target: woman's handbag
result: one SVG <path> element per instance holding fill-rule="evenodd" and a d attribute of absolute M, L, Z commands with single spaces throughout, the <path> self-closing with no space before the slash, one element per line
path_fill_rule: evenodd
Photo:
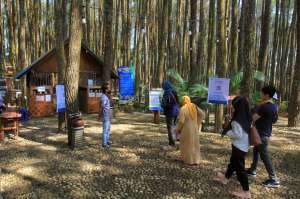
<path fill-rule="evenodd" d="M 262 144 L 262 142 L 259 134 L 256 127 L 253 125 L 250 130 L 250 136 L 249 134 L 250 138 L 249 136 L 250 140 L 250 145 L 255 147 L 256 146 Z"/>

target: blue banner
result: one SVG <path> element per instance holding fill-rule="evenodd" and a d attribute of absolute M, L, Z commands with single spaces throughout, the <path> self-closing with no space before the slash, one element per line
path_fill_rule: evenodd
<path fill-rule="evenodd" d="M 120 99 L 123 100 L 127 100 L 132 97 L 134 96 L 134 75 L 132 67 L 125 66 L 121 66 L 118 68 L 119 84 L 119 89 Z"/>
<path fill-rule="evenodd" d="M 65 96 L 64 85 L 56 85 L 56 90 L 57 102 L 57 106 L 56 111 L 59 112 L 65 112 L 66 108 L 65 100 Z"/>

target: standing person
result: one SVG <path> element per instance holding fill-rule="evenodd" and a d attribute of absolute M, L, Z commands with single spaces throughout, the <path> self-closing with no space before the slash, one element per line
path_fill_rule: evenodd
<path fill-rule="evenodd" d="M 182 105 L 183 105 L 180 110 L 179 117 L 179 119 L 177 131 L 178 136 L 180 136 L 180 143 L 179 147 L 181 154 L 181 158 L 180 158 L 185 164 L 192 165 L 196 165 L 200 164 L 200 149 L 199 134 L 199 130 L 201 130 L 202 120 L 204 118 L 204 114 L 203 111 L 194 104 L 193 104 L 188 96 L 184 96 L 182 102 L 183 100 Z"/>
<path fill-rule="evenodd" d="M 172 134 L 172 129 L 175 124 L 176 124 L 176 120 L 179 113 L 179 102 L 177 94 L 173 86 L 170 81 L 166 80 L 165 80 L 162 85 L 164 92 L 161 105 L 164 111 L 165 116 L 166 118 L 167 130 L 168 132 L 169 146 L 174 147 L 175 145 L 175 141 Z"/>
<path fill-rule="evenodd" d="M 247 171 L 248 175 L 252 177 L 256 177 L 256 172 L 259 156 L 263 162 L 270 178 L 264 182 L 263 181 L 263 186 L 271 188 L 276 188 L 280 187 L 280 183 L 276 175 L 268 149 L 269 141 L 272 134 L 272 124 L 276 122 L 278 118 L 277 109 L 277 105 L 273 103 L 272 99 L 276 92 L 276 89 L 272 86 L 266 86 L 261 89 L 262 98 L 262 102 L 254 111 L 253 118 L 256 127 L 261 139 L 262 144 L 254 147 L 253 152 L 253 161 L 250 168 Z"/>
<path fill-rule="evenodd" d="M 108 84 L 104 85 L 101 89 L 102 91 L 101 99 L 100 101 L 100 105 L 99 118 L 102 119 L 103 128 L 102 141 L 102 147 L 106 149 L 108 149 L 110 148 L 110 144 L 109 140 L 110 136 L 111 120 L 110 115 L 111 115 L 110 110 L 110 96 L 109 98 L 110 92 L 110 88 Z"/>
<path fill-rule="evenodd" d="M 227 184 L 234 172 L 236 172 L 237 177 L 242 187 L 243 191 L 237 192 L 232 192 L 233 195 L 242 198 L 252 198 L 249 189 L 249 185 L 247 173 L 245 169 L 245 158 L 250 146 L 249 145 L 249 135 L 248 137 L 250 131 L 252 118 L 251 117 L 250 108 L 248 100 L 244 97 L 237 97 L 232 101 L 233 111 L 233 115 L 228 127 L 223 133 L 231 138 L 232 142 L 232 152 L 229 165 L 228 164 L 227 170 L 225 174 L 218 172 L 215 179 L 223 184 Z"/>

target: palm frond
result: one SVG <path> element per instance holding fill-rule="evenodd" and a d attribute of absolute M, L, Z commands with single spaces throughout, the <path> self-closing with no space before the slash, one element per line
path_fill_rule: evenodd
<path fill-rule="evenodd" d="M 208 92 L 208 88 L 205 85 L 201 84 L 195 84 L 193 85 L 189 88 L 189 89 L 191 96 L 197 96 L 202 97 L 206 96 Z"/>
<path fill-rule="evenodd" d="M 177 69 L 169 69 L 169 71 L 168 69 L 166 73 L 168 77 L 169 78 L 170 78 L 172 82 L 174 82 L 176 84 L 184 84 L 184 80 L 185 81 L 181 76 L 176 70 Z"/>
<path fill-rule="evenodd" d="M 234 75 L 233 76 L 230 80 L 230 89 L 232 93 L 236 93 L 240 88 L 243 77 L 243 72 L 239 72 Z"/>

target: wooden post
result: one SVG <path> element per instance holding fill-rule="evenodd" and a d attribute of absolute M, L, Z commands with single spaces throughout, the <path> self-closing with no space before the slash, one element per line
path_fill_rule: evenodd
<path fill-rule="evenodd" d="M 160 111 L 154 111 L 154 122 L 155 124 L 159 124 L 160 122 Z"/>

